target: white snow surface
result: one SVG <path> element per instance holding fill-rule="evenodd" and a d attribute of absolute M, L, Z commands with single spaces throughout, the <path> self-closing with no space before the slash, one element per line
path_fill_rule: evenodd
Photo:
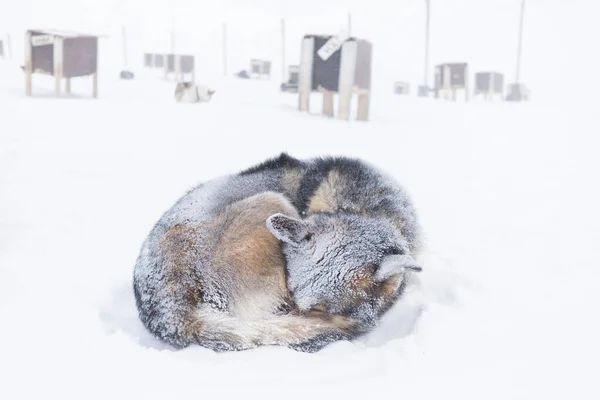
<path fill-rule="evenodd" d="M 135 81 L 119 81 L 116 74 L 101 76 L 99 100 L 85 98 L 91 91 L 91 80 L 74 80 L 72 97 L 53 99 L 51 78 L 34 76 L 34 98 L 24 97 L 23 76 L 16 63 L 0 62 L 0 399 L 211 398 L 280 398 L 531 399 L 597 399 L 600 325 L 597 308 L 600 303 L 598 188 L 598 112 L 593 103 L 573 97 L 560 101 L 517 104 L 475 101 L 467 104 L 396 96 L 381 90 L 373 95 L 371 122 L 343 121 L 298 113 L 296 95 L 278 92 L 278 81 L 246 81 L 226 78 L 209 82 L 217 91 L 209 104 L 176 104 L 173 95 L 175 84 L 162 81 L 153 73 L 137 75 Z M 281 347 L 266 347 L 242 352 L 218 354 L 197 346 L 174 352 L 147 334 L 137 316 L 132 290 L 133 265 L 148 232 L 162 214 L 193 185 L 244 169 L 284 151 L 299 158 L 327 155 L 355 156 L 379 167 L 401 182 L 412 196 L 424 229 L 426 248 L 420 260 L 425 270 L 373 333 L 352 342 L 338 342 L 315 354 L 303 354 Z M 320 108 L 318 96 L 313 96 L 313 112 Z"/>

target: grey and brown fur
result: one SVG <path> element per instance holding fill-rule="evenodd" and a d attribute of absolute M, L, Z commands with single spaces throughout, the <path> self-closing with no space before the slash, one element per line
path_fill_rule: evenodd
<path fill-rule="evenodd" d="M 335 340 L 352 338 L 371 329 L 383 313 L 399 298 L 410 270 L 418 269 L 412 257 L 419 247 L 419 230 L 413 208 L 404 191 L 395 183 L 361 161 L 343 158 L 330 158 L 301 161 L 283 154 L 248 170 L 199 185 L 184 196 L 159 220 L 144 243 L 134 270 L 134 291 L 141 321 L 155 336 L 177 347 L 183 347 L 194 343 L 217 350 L 240 350 L 266 344 L 279 344 L 305 351 L 315 351 Z"/>

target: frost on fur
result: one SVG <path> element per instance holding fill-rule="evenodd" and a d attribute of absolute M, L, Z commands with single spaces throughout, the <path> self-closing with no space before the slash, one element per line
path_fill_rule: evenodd
<path fill-rule="evenodd" d="M 271 233 L 280 240 L 289 244 L 297 245 L 308 233 L 304 222 L 298 219 L 289 217 L 283 214 L 276 214 L 269 217 L 266 222 Z"/>
<path fill-rule="evenodd" d="M 302 351 L 316 351 L 333 341 L 353 338 L 375 326 L 379 318 L 400 296 L 410 272 L 420 269 L 413 259 L 419 247 L 419 229 L 413 207 L 403 189 L 372 167 L 358 160 L 342 158 L 330 158 L 301 161 L 284 154 L 240 173 L 206 182 L 189 191 L 162 216 L 145 240 L 134 269 L 134 292 L 140 317 L 147 329 L 157 337 L 179 348 L 194 343 L 219 351 L 240 350 L 267 344 L 283 345 Z"/>
<path fill-rule="evenodd" d="M 419 268 L 407 253 L 408 247 L 406 242 L 389 222 L 383 219 L 364 218 L 352 215 L 342 215 L 316 214 L 304 220 L 306 234 L 303 240 L 295 244 L 283 243 L 282 248 L 287 261 L 288 287 L 300 309 L 307 310 L 317 306 L 324 308 L 330 313 L 349 316 L 361 322 L 364 329 L 369 329 L 376 324 L 377 320 L 393 303 L 399 295 L 399 290 L 410 271 Z"/>

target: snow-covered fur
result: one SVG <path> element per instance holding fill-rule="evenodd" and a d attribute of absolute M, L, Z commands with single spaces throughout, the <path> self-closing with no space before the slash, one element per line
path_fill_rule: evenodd
<path fill-rule="evenodd" d="M 273 159 L 235 175 L 227 176 L 199 185 L 184 196 L 162 216 L 144 243 L 134 269 L 134 291 L 141 321 L 155 336 L 177 347 L 183 347 L 194 343 L 217 350 L 240 350 L 266 344 L 284 345 L 303 351 L 316 351 L 333 341 L 352 338 L 371 329 L 380 315 L 400 296 L 408 271 L 418 269 L 411 256 L 418 248 L 418 226 L 412 205 L 401 188 L 373 168 L 360 161 L 343 158 L 332 158 L 301 161 L 283 154 L 279 158 Z"/>
<path fill-rule="evenodd" d="M 177 102 L 188 103 L 209 102 L 215 92 L 214 90 L 210 90 L 208 86 L 204 85 L 196 85 L 192 82 L 179 82 L 176 87 L 175 92 L 175 98 Z"/>
<path fill-rule="evenodd" d="M 287 261 L 288 287 L 299 310 L 319 309 L 325 312 L 351 318 L 355 324 L 355 332 L 366 332 L 375 326 L 380 316 L 391 306 L 401 293 L 410 271 L 421 271 L 410 253 L 405 239 L 398 233 L 397 229 L 384 218 L 367 218 L 354 215 L 319 213 L 309 217 L 304 221 L 280 214 L 272 216 L 267 220 L 269 228 L 283 243 L 283 251 Z"/>
<path fill-rule="evenodd" d="M 303 220 L 283 215 L 272 216 L 267 221 L 269 230 L 282 241 L 282 248 L 287 262 L 288 288 L 300 310 L 308 310 L 316 307 L 332 314 L 350 317 L 356 322 L 355 332 L 366 332 L 374 327 L 382 314 L 389 309 L 399 297 L 412 271 L 420 271 L 421 267 L 414 261 L 421 246 L 420 231 L 413 205 L 404 190 L 391 179 L 362 161 L 343 158 L 329 158 L 309 161 L 302 175 L 294 202 L 303 216 Z"/>
<path fill-rule="evenodd" d="M 226 182 L 202 185 L 190 198 L 202 202 L 196 206 L 184 200 L 176 205 L 174 212 L 157 225 L 146 242 L 135 267 L 134 288 L 140 317 L 148 329 L 159 338 L 177 347 L 182 347 L 194 343 L 217 350 L 241 350 L 264 344 L 285 344 L 302 348 L 308 338 L 326 337 L 332 340 L 349 336 L 344 331 L 352 326 L 350 319 L 309 312 L 298 312 L 289 296 L 286 284 L 285 261 L 277 240 L 267 229 L 265 222 L 270 215 L 281 213 L 298 217 L 296 210 L 283 195 L 271 192 L 263 192 L 221 207 L 207 200 L 225 193 L 219 190 L 229 187 Z"/>

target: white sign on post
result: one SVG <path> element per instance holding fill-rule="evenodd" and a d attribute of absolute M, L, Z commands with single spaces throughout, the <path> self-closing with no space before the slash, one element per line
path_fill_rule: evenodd
<path fill-rule="evenodd" d="M 31 37 L 31 45 L 34 47 L 46 45 L 49 45 L 53 43 L 53 36 L 51 35 L 36 35 Z"/>
<path fill-rule="evenodd" d="M 342 46 L 345 41 L 351 37 L 347 32 L 342 32 L 337 35 L 332 37 L 317 51 L 317 55 L 324 61 L 325 61 Z"/>

